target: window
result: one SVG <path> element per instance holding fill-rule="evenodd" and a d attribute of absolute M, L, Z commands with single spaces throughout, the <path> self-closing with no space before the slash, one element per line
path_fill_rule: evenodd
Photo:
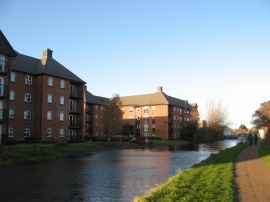
<path fill-rule="evenodd" d="M 152 124 L 155 124 L 155 117 L 152 117 Z"/>
<path fill-rule="evenodd" d="M 143 119 L 144 123 L 148 123 L 148 117 L 144 117 Z"/>
<path fill-rule="evenodd" d="M 148 114 L 148 107 L 144 107 L 144 108 L 143 111 L 144 109 L 144 114 Z"/>
<path fill-rule="evenodd" d="M 60 105 L 64 105 L 64 101 L 65 102 L 64 96 L 60 96 Z"/>
<path fill-rule="evenodd" d="M 15 72 L 11 72 L 10 80 L 13 82 L 17 81 L 16 80 L 16 73 Z"/>
<path fill-rule="evenodd" d="M 26 110 L 25 112 L 24 110 L 24 119 L 26 120 L 30 120 L 31 118 L 31 111 Z"/>
<path fill-rule="evenodd" d="M 31 93 L 25 93 L 24 100 L 26 102 L 31 102 Z"/>
<path fill-rule="evenodd" d="M 15 100 L 15 91 L 11 90 L 10 93 L 10 100 Z"/>
<path fill-rule="evenodd" d="M 64 121 L 64 112 L 60 112 L 60 121 Z"/>
<path fill-rule="evenodd" d="M 9 109 L 9 118 L 12 119 L 14 118 L 15 113 L 14 109 Z"/>
<path fill-rule="evenodd" d="M 5 56 L 0 54 L 0 71 L 3 72 L 5 71 Z"/>
<path fill-rule="evenodd" d="M 98 123 L 96 123 L 96 128 L 98 128 Z"/>
<path fill-rule="evenodd" d="M 28 85 L 32 85 L 32 76 L 26 75 L 25 76 L 25 84 Z"/>
<path fill-rule="evenodd" d="M 59 135 L 60 137 L 64 137 L 64 129 L 61 128 L 59 131 Z"/>
<path fill-rule="evenodd" d="M 29 128 L 24 128 L 23 132 L 23 136 L 26 137 L 30 137 L 31 135 L 31 129 Z"/>
<path fill-rule="evenodd" d="M 47 100 L 48 98 L 48 103 L 52 103 L 53 96 L 51 95 L 53 94 L 48 94 Z"/>
<path fill-rule="evenodd" d="M 97 115 L 96 113 L 95 118 L 98 119 L 98 114 Z"/>
<path fill-rule="evenodd" d="M 47 114 L 47 120 L 52 120 L 52 111 L 48 111 Z"/>
<path fill-rule="evenodd" d="M 133 112 L 133 108 L 131 106 L 129 109 L 129 112 Z"/>
<path fill-rule="evenodd" d="M 52 129 L 51 128 L 47 128 L 46 133 L 47 138 L 48 137 L 52 137 Z"/>
<path fill-rule="evenodd" d="M 13 137 L 14 135 L 14 130 L 11 126 L 8 131 L 8 137 Z"/>
<path fill-rule="evenodd" d="M 61 80 L 60 84 L 60 88 L 65 88 L 65 80 Z"/>
<path fill-rule="evenodd" d="M 96 105 L 96 110 L 98 110 L 98 105 Z"/>
<path fill-rule="evenodd" d="M 48 86 L 53 86 L 53 78 L 52 77 L 48 77 Z"/>
<path fill-rule="evenodd" d="M 129 121 L 133 122 L 131 121 L 133 121 L 133 117 L 129 117 Z"/>
<path fill-rule="evenodd" d="M 148 132 L 148 128 L 149 128 L 148 124 L 144 124 L 144 132 Z"/>

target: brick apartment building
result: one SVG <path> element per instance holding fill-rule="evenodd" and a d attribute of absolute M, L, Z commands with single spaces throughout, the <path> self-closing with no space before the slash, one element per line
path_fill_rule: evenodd
<path fill-rule="evenodd" d="M 52 50 L 48 49 L 44 49 L 42 58 L 38 59 L 15 52 L 1 31 L 0 32 L 0 66 L 2 71 L 0 71 L 0 116 L 0 132 L 1 142 L 7 141 L 10 138 L 19 137 L 30 138 L 45 141 L 56 141 L 61 140 L 76 141 L 82 141 L 85 134 L 85 119 L 84 106 L 85 94 L 84 90 L 85 86 L 85 82 L 58 62 L 52 58 Z"/>
<path fill-rule="evenodd" d="M 191 121 L 191 115 L 192 107 L 187 100 L 183 100 L 166 95 L 163 91 L 162 87 L 157 87 L 157 93 L 132 96 L 121 97 L 123 116 L 124 122 L 130 125 L 133 130 L 133 135 L 137 136 L 150 137 L 158 137 L 164 139 L 171 139 L 179 137 L 181 128 L 188 122 Z M 197 105 L 193 105 L 195 110 Z"/>
<path fill-rule="evenodd" d="M 102 136 L 104 135 L 103 120 L 103 112 L 104 106 L 109 99 L 104 97 L 96 96 L 87 91 L 85 92 L 86 96 L 86 136 L 90 137 L 97 136 Z"/>
<path fill-rule="evenodd" d="M 0 142 L 4 142 L 9 138 L 13 139 L 19 137 L 30 138 L 46 142 L 63 140 L 67 141 L 78 142 L 83 141 L 85 136 L 90 137 L 104 135 L 103 120 L 103 112 L 104 106 L 109 99 L 104 97 L 95 96 L 86 90 L 85 82 L 58 62 L 53 57 L 52 50 L 48 49 L 44 49 L 42 58 L 38 59 L 18 53 L 14 50 L 0 30 L 0 138 Z M 124 124 L 128 124 L 132 130 L 134 136 L 151 137 L 159 137 L 163 139 L 172 139 L 180 136 L 180 128 L 193 119 L 193 113 L 199 118 L 197 104 L 191 105 L 186 101 L 166 95 L 160 86 L 156 93 L 143 95 L 121 97 Z"/>
<path fill-rule="evenodd" d="M 86 83 L 55 60 L 53 58 L 51 49 L 44 49 L 42 58 L 38 59 L 21 54 L 18 53 L 16 57 L 12 60 L 11 65 L 9 92 L 9 114 L 8 125 L 9 129 L 8 134 L 9 137 L 17 136 L 30 137 L 34 137 L 38 138 L 42 141 L 65 140 L 74 141 L 83 141 L 84 131 L 84 84 Z"/>
<path fill-rule="evenodd" d="M 8 133 L 8 128 L 7 111 L 9 103 L 8 100 L 8 95 L 9 91 L 8 87 L 9 85 L 10 65 L 11 59 L 17 55 L 16 53 L 8 41 L 5 37 L 1 30 L 0 31 L 0 145 Z"/>

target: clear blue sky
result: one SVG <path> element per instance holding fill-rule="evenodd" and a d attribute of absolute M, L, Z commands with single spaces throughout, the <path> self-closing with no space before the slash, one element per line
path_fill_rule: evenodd
<path fill-rule="evenodd" d="M 221 102 L 228 112 L 228 120 L 232 123 L 231 127 L 237 127 L 241 124 L 249 125 L 253 112 L 259 107 L 260 103 L 269 100 L 270 50 L 270 0 L 141 0 L 49 0 L 45 1 L 29 0 L 0 0 L 0 28 L 16 51 L 30 56 L 41 58 L 43 48 L 52 48 L 54 58 L 87 82 L 88 90 L 95 95 L 109 97 L 116 93 L 122 96 L 152 93 L 156 91 L 157 86 L 163 86 L 164 92 L 171 96 L 198 103 L 201 119 L 207 118 L 207 104 L 213 100 Z"/>

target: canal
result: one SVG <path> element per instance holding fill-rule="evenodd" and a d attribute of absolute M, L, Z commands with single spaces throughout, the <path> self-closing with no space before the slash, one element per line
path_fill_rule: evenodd
<path fill-rule="evenodd" d="M 189 145 L 165 146 L 149 149 L 133 149 L 106 151 L 97 152 L 92 156 L 76 159 L 66 159 L 49 162 L 45 162 L 34 164 L 0 168 L 0 201 L 55 201 L 124 201 L 131 201 L 137 195 L 145 194 L 150 188 L 166 182 L 168 178 L 175 175 L 179 172 L 186 169 L 199 162 L 209 157 L 211 153 L 216 153 L 220 150 L 234 146 L 237 142 L 234 140 L 226 140 L 209 144 Z"/>

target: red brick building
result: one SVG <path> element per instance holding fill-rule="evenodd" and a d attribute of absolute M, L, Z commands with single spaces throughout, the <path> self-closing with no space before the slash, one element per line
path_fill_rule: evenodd
<path fill-rule="evenodd" d="M 103 112 L 104 106 L 109 99 L 104 97 L 96 96 L 87 91 L 86 92 L 86 136 L 90 137 L 97 136 L 99 137 L 104 135 L 103 120 Z"/>
<path fill-rule="evenodd" d="M 9 98 L 8 100 L 9 91 L 8 87 L 9 85 L 10 65 L 10 60 L 17 55 L 16 53 L 8 41 L 5 37 L 1 30 L 0 31 L 0 144 L 7 141 L 8 126 L 7 111 L 7 110 L 9 106 Z"/>
<path fill-rule="evenodd" d="M 55 60 L 53 60 L 51 49 L 44 49 L 42 58 L 38 59 L 18 53 L 16 58 L 12 60 L 11 64 L 9 92 L 8 133 L 8 137 L 14 137 L 35 138 L 44 141 L 64 140 L 75 141 L 82 141 L 84 136 L 85 126 L 84 121 L 85 117 L 84 110 L 84 86 L 85 82 Z"/>
<path fill-rule="evenodd" d="M 133 135 L 137 136 L 150 137 L 158 137 L 164 139 L 172 139 L 180 137 L 180 130 L 187 122 L 191 121 L 191 113 L 192 107 L 187 100 L 182 100 L 168 95 L 163 92 L 162 87 L 158 87 L 157 92 L 152 94 L 148 94 L 132 96 L 121 97 L 123 116 L 124 122 L 130 125 L 133 129 Z"/>

